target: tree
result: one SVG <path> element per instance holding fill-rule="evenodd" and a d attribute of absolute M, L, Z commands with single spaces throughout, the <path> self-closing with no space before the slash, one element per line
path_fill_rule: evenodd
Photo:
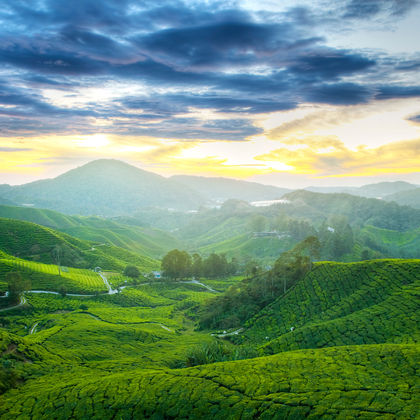
<path fill-rule="evenodd" d="M 261 215 L 254 215 L 250 221 L 249 226 L 252 232 L 263 232 L 265 229 L 267 222 L 267 218 Z"/>
<path fill-rule="evenodd" d="M 192 264 L 191 273 L 194 278 L 199 279 L 203 274 L 203 262 L 202 258 L 198 253 L 194 253 L 192 256 Z"/>
<path fill-rule="evenodd" d="M 140 276 L 140 272 L 136 266 L 131 265 L 127 265 L 124 270 L 122 275 L 133 278 L 137 278 Z"/>
<path fill-rule="evenodd" d="M 20 294 L 26 291 L 31 289 L 31 281 L 27 278 L 22 278 L 20 272 L 8 272 L 5 277 L 6 281 L 8 285 L 9 299 L 13 302 L 18 302 Z"/>
<path fill-rule="evenodd" d="M 175 249 L 166 254 L 163 258 L 161 264 L 164 276 L 174 280 L 176 279 L 188 277 L 191 273 L 192 262 L 191 261 L 191 257 L 186 251 L 182 251 Z"/>

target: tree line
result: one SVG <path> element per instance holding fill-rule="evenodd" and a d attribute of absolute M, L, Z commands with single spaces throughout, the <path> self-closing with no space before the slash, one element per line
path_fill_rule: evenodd
<path fill-rule="evenodd" d="M 197 279 L 204 277 L 207 278 L 219 278 L 233 275 L 237 272 L 238 268 L 237 262 L 234 258 L 228 261 L 225 255 L 221 254 L 213 253 L 206 258 L 201 257 L 197 252 L 191 255 L 188 252 L 175 249 L 166 254 L 163 258 L 161 266 L 163 277 L 173 280 L 178 280 L 193 277 Z"/>

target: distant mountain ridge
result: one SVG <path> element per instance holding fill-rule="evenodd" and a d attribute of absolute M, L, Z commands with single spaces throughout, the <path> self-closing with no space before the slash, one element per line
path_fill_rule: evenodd
<path fill-rule="evenodd" d="M 345 187 L 347 186 L 339 187 L 319 187 L 311 186 L 303 189 L 309 191 L 321 193 L 343 193 L 370 198 L 383 198 L 396 193 L 413 191 L 420 186 L 403 181 L 396 181 L 394 182 L 383 182 L 371 184 L 367 184 L 360 187 Z"/>
<path fill-rule="evenodd" d="M 203 205 L 212 205 L 231 199 L 241 200 L 249 202 L 258 201 L 270 201 L 280 199 L 283 195 L 293 193 L 292 189 L 221 177 L 209 177 L 182 175 L 177 175 L 167 178 L 114 159 L 100 159 L 71 170 L 53 179 L 46 179 L 15 186 L 0 184 L 0 204 L 7 205 L 28 206 L 49 209 L 73 215 L 113 217 L 118 216 L 132 216 L 141 209 L 155 208 L 184 211 L 197 210 Z M 371 184 L 360 187 L 307 187 L 305 191 L 328 193 L 343 193 L 370 198 L 378 198 L 418 207 L 418 186 L 402 181 Z"/>
<path fill-rule="evenodd" d="M 7 198 L 18 204 L 32 204 L 37 207 L 41 207 L 55 210 L 70 214 L 111 216 L 120 215 L 128 215 L 134 212 L 139 208 L 151 206 L 184 210 L 196 209 L 206 201 L 200 194 L 177 182 L 117 160 L 101 159 L 89 163 L 65 173 L 53 179 L 47 179 L 8 188 L 4 185 L 0 190 L 7 191 Z"/>

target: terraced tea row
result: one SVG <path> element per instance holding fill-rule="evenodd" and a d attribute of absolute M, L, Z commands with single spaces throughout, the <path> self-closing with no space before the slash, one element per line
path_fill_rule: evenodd
<path fill-rule="evenodd" d="M 0 279 L 4 279 L 7 273 L 12 271 L 19 272 L 21 276 L 30 280 L 32 289 L 37 290 L 57 291 L 62 289 L 66 292 L 77 293 L 85 293 L 104 292 L 107 290 L 101 277 L 96 273 L 90 270 L 62 267 L 59 275 L 59 270 L 56 265 L 46 264 L 23 260 L 18 258 L 9 257 L 7 258 L 0 258 Z"/>
<path fill-rule="evenodd" d="M 379 260 L 367 262 L 346 264 L 340 263 L 318 263 L 311 272 L 286 294 L 261 311 L 247 323 L 244 339 L 262 343 L 281 337 L 277 342 L 282 344 L 275 348 L 286 350 L 295 348 L 320 347 L 327 345 L 392 342 L 417 342 L 418 336 L 414 332 L 418 320 L 418 305 L 416 298 L 420 288 L 420 262 L 416 260 Z"/>
<path fill-rule="evenodd" d="M 10 391 L 6 398 L 0 398 L 0 416 L 5 419 L 14 419 L 20 416 L 30 419 L 54 417 L 58 419 L 79 418 L 221 418 L 250 419 L 258 417 L 262 419 L 307 418 L 345 419 L 352 418 L 377 419 L 404 419 L 415 418 L 419 413 L 420 400 L 416 392 L 418 353 L 415 346 L 403 345 L 374 345 L 370 346 L 354 346 L 292 352 L 257 359 L 221 363 L 179 370 L 136 370 L 114 375 L 99 375 L 93 379 L 81 369 L 79 375 L 64 379 L 52 376 L 31 380 L 19 390 Z"/>

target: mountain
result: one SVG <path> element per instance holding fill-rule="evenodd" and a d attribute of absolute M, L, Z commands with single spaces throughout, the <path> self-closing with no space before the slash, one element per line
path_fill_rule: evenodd
<path fill-rule="evenodd" d="M 415 188 L 417 189 L 412 189 L 405 191 L 398 192 L 384 197 L 384 200 L 389 201 L 393 201 L 400 205 L 407 205 L 416 209 L 420 209 L 420 188 Z"/>
<path fill-rule="evenodd" d="M 20 204 L 29 204 L 39 207 L 56 210 L 69 214 L 115 216 L 120 215 L 128 215 L 143 207 L 152 206 L 185 210 L 198 208 L 205 200 L 200 194 L 175 181 L 150 172 L 145 171 L 118 160 L 103 159 L 90 162 L 85 165 L 69 171 L 53 179 L 48 179 L 8 188 L 3 187 L 7 192 L 6 198 Z"/>
<path fill-rule="evenodd" d="M 360 187 L 313 187 L 313 186 L 305 188 L 305 190 L 314 192 L 325 193 L 344 193 L 370 198 L 383 198 L 393 194 L 405 191 L 412 190 L 418 187 L 417 185 L 402 181 L 397 181 L 393 182 L 384 182 L 369 184 L 364 185 Z"/>
<path fill-rule="evenodd" d="M 218 177 L 186 176 L 188 175 L 175 175 L 170 178 L 175 181 L 199 192 L 209 200 L 223 202 L 229 199 L 236 199 L 250 202 L 254 201 L 273 200 L 281 198 L 283 194 L 291 191 L 290 189 L 260 184 L 254 182 L 242 181 L 228 178 Z"/>

